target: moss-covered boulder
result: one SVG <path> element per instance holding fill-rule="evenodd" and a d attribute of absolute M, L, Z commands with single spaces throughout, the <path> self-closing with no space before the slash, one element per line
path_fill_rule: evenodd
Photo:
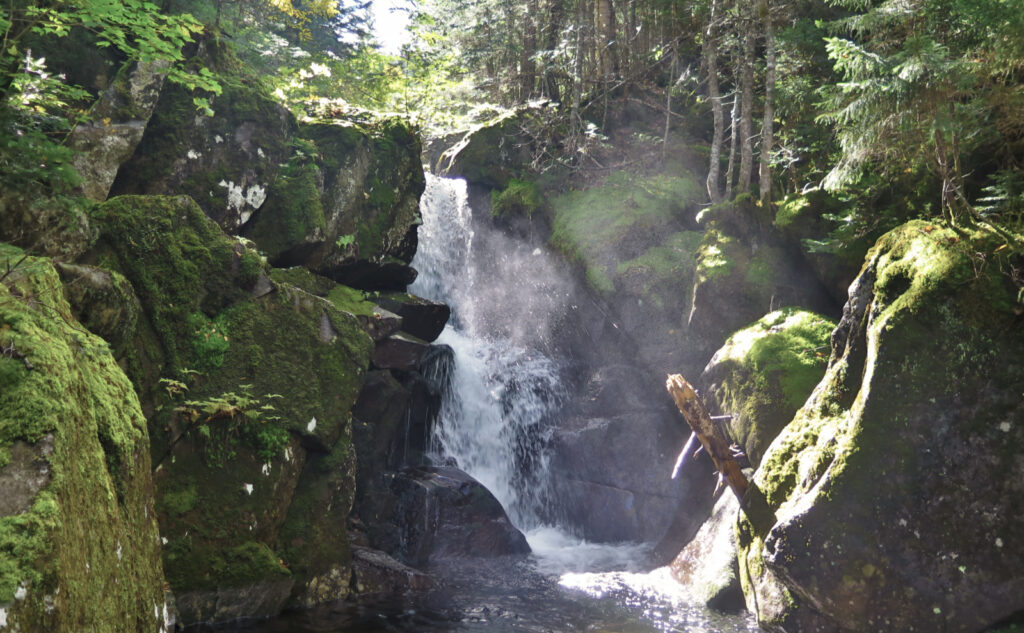
<path fill-rule="evenodd" d="M 507 112 L 470 130 L 440 157 L 439 170 L 445 176 L 465 178 L 467 182 L 492 188 L 503 189 L 531 162 L 529 137 L 523 132 L 523 127 L 530 116 L 530 109 L 525 108 Z"/>
<path fill-rule="evenodd" d="M 866 253 L 877 234 L 847 236 L 841 241 L 832 239 L 831 233 L 838 225 L 829 218 L 842 217 L 850 213 L 848 201 L 841 201 L 834 195 L 819 189 L 812 189 L 805 192 L 791 194 L 779 202 L 773 224 L 794 246 L 802 251 L 808 263 L 824 286 L 838 302 L 844 302 L 849 285 L 857 275 Z"/>
<path fill-rule="evenodd" d="M 196 63 L 210 69 L 222 87 L 221 95 L 208 95 L 212 115 L 197 109 L 193 94 L 182 86 L 169 84 L 162 91 L 134 155 L 119 170 L 111 191 L 112 195 L 134 194 L 189 195 L 198 203 L 205 213 L 227 231 L 233 232 L 250 220 L 266 201 L 271 183 L 276 182 L 280 167 L 296 152 L 291 143 L 297 128 L 294 117 L 274 99 L 269 88 L 262 79 L 245 70 L 227 41 L 217 36 L 209 36 L 198 43 L 192 53 Z"/>
<path fill-rule="evenodd" d="M 770 528 L 740 522 L 740 565 L 747 601 L 765 627 L 788 631 L 811 630 L 793 623 L 803 613 L 820 613 L 819 629 L 839 631 L 980 631 L 1024 608 L 1024 454 L 1024 311 L 1019 290 L 1004 271 L 1011 269 L 1002 240 L 981 231 L 957 231 L 916 220 L 881 237 L 851 289 L 843 317 L 832 338 L 832 353 L 825 377 L 793 420 L 769 447 L 753 482 L 774 514 Z"/>
<path fill-rule="evenodd" d="M 268 279 L 259 256 L 243 242 L 226 235 L 187 197 L 126 196 L 112 199 L 96 209 L 101 235 L 90 257 L 129 279 L 144 309 L 133 349 L 125 360 L 149 413 L 165 567 L 184 622 L 212 621 L 278 613 L 289 600 L 306 605 L 343 598 L 348 592 L 350 568 L 345 528 L 355 489 L 350 410 L 361 388 L 373 343 L 355 316 L 330 301 L 288 284 Z"/>
<path fill-rule="evenodd" d="M 159 537 L 155 518 L 147 426 L 132 386 L 115 361 L 106 343 L 77 324 L 64 297 L 61 280 L 49 260 L 32 257 L 23 259 L 17 250 L 0 244 L 0 266 L 10 271 L 0 284 L 0 474 L 0 622 L 9 629 L 26 633 L 56 631 L 160 631 L 170 624 L 165 606 Z"/>
<path fill-rule="evenodd" d="M 835 323 L 826 317 L 796 308 L 785 308 L 767 315 L 751 325 L 733 334 L 715 354 L 699 379 L 705 387 L 706 401 L 721 413 L 732 415 L 729 425 L 732 438 L 744 448 L 753 466 L 757 466 L 770 442 L 790 421 L 824 375 L 829 353 L 829 339 Z"/>

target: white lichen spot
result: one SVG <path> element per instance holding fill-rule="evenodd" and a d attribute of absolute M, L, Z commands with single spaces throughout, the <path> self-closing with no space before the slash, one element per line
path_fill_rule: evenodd
<path fill-rule="evenodd" d="M 907 526 L 907 522 L 906 519 L 902 518 L 899 520 L 899 524 L 901 527 L 905 527 Z"/>
<path fill-rule="evenodd" d="M 116 550 L 116 554 L 118 561 L 121 561 L 123 556 L 123 550 L 120 541 L 117 542 Z"/>
<path fill-rule="evenodd" d="M 291 462 L 292 458 L 292 452 L 290 447 L 286 447 L 284 453 L 284 457 L 287 462 Z"/>
<path fill-rule="evenodd" d="M 191 149 L 187 152 L 187 158 L 191 160 L 195 160 L 201 157 L 202 155 L 201 153 Z"/>
<path fill-rule="evenodd" d="M 317 424 L 317 420 L 314 416 L 307 425 L 307 432 L 308 432 L 312 433 L 315 429 Z"/>
<path fill-rule="evenodd" d="M 162 544 L 165 545 L 168 543 L 168 539 L 165 537 L 161 537 L 161 539 L 160 539 Z"/>
<path fill-rule="evenodd" d="M 241 212 L 239 217 L 240 221 L 240 225 L 244 225 L 248 222 L 252 215 L 252 211 L 246 210 Z"/>
<path fill-rule="evenodd" d="M 244 483 L 243 488 L 247 494 L 251 495 L 252 494 L 254 490 L 254 486 L 253 485 L 249 483 Z"/>
<path fill-rule="evenodd" d="M 1000 423 L 999 428 L 1002 432 L 1006 433 L 1010 432 L 1010 431 L 1012 427 L 1011 423 L 1007 421 L 1003 421 L 1005 422 Z"/>
<path fill-rule="evenodd" d="M 940 615 L 942 612 L 940 607 L 937 606 L 933 608 L 933 613 L 936 615 Z"/>
<path fill-rule="evenodd" d="M 261 471 L 264 476 L 269 476 L 271 472 L 271 465 L 270 463 L 266 463 L 262 465 Z"/>
<path fill-rule="evenodd" d="M 44 598 L 44 609 L 46 614 L 51 614 L 55 609 L 55 601 L 53 595 L 46 595 Z"/>
<path fill-rule="evenodd" d="M 253 185 L 248 190 L 246 194 L 246 202 L 255 209 L 259 209 L 267 198 L 266 188 L 259 185 Z"/>
<path fill-rule="evenodd" d="M 229 211 L 238 211 L 243 207 L 246 201 L 241 185 L 236 185 L 235 183 L 222 180 L 217 185 L 227 189 L 227 207 Z"/>
<path fill-rule="evenodd" d="M 18 587 L 14 595 L 15 600 L 22 601 L 27 597 L 27 589 L 26 585 L 22 583 Z"/>
<path fill-rule="evenodd" d="M 7 610 L 4 608 L 0 608 L 0 627 L 6 627 L 8 623 L 7 622 Z"/>
<path fill-rule="evenodd" d="M 262 149 L 263 148 L 257 148 L 257 153 L 260 158 L 265 158 L 265 154 Z"/>
<path fill-rule="evenodd" d="M 995 545 L 998 549 L 1003 547 L 1003 541 L 1001 538 L 997 537 L 995 540 Z"/>
<path fill-rule="evenodd" d="M 218 134 L 219 135 L 215 135 L 214 140 L 217 144 L 223 143 L 224 140 L 222 136 Z"/>

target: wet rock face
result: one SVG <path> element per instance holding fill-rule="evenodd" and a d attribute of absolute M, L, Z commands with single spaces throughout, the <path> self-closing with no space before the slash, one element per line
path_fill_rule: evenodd
<path fill-rule="evenodd" d="M 459 469 L 444 467 L 424 467 L 401 471 L 391 481 L 391 490 L 398 498 L 396 508 L 401 534 L 400 558 L 408 564 L 419 566 L 441 559 L 467 557 L 489 557 L 516 554 L 527 554 L 531 551 L 522 532 L 513 526 L 497 499 L 478 482 Z"/>
<path fill-rule="evenodd" d="M 714 484 L 710 472 L 700 468 L 686 468 L 676 480 L 671 479 L 675 458 L 689 436 L 682 431 L 683 422 L 673 420 L 669 412 L 648 410 L 599 418 L 573 418 L 562 424 L 555 433 L 551 450 L 551 471 L 554 482 L 556 505 L 566 521 L 590 540 L 605 542 L 628 541 L 658 541 L 670 531 L 678 538 L 686 539 L 694 534 L 710 509 L 710 497 Z"/>
<path fill-rule="evenodd" d="M 918 220 L 895 230 L 880 239 L 850 291 L 843 318 L 832 337 L 832 354 L 825 378 L 793 421 L 768 449 L 753 482 L 775 512 L 775 524 L 764 534 L 745 521 L 739 525 L 740 567 L 748 603 L 765 625 L 789 632 L 807 630 L 794 623 L 805 613 L 818 613 L 835 631 L 979 631 L 1024 608 L 1024 462 L 1024 363 L 1023 321 L 1015 287 L 1001 272 L 999 242 L 982 233 L 957 233 Z"/>

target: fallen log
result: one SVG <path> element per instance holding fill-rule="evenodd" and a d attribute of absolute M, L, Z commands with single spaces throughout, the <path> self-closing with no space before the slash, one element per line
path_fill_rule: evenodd
<path fill-rule="evenodd" d="M 730 442 L 714 422 L 694 388 L 680 374 L 668 375 L 666 387 L 680 411 L 706 452 L 710 455 L 715 466 L 724 481 L 732 490 L 738 499 L 742 500 L 749 484 L 730 448 Z"/>

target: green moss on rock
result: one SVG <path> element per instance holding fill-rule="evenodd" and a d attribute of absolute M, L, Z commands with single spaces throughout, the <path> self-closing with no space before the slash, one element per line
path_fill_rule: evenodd
<path fill-rule="evenodd" d="M 158 536 L 153 508 L 147 429 L 135 393 L 103 340 L 78 326 L 63 295 L 61 279 L 49 260 L 32 257 L 22 261 L 0 285 L 0 345 L 11 351 L 3 358 L 4 389 L 0 391 L 0 445 L 9 453 L 35 455 L 30 461 L 12 460 L 0 469 L 0 479 L 13 469 L 30 468 L 22 476 L 40 477 L 36 489 L 5 483 L 4 516 L 0 517 L 0 604 L 5 604 L 7 626 L 26 632 L 64 630 L 131 631 L 160 629 L 164 600 Z M 6 247 L 0 253 L 0 267 L 14 266 L 21 256 Z"/>
<path fill-rule="evenodd" d="M 720 411 L 734 415 L 729 424 L 733 439 L 744 447 L 752 463 L 756 467 L 770 442 L 792 418 L 824 375 L 829 353 L 829 337 L 836 323 L 823 316 L 795 308 L 786 308 L 770 313 L 750 326 L 733 334 L 712 358 L 701 378 L 710 399 Z"/>
<path fill-rule="evenodd" d="M 746 536 L 741 562 L 747 561 L 749 602 L 764 603 L 760 590 L 766 578 L 815 604 L 824 615 L 849 631 L 904 630 L 974 630 L 993 624 L 1024 608 L 1021 595 L 1024 522 L 1023 483 L 1004 474 L 1020 467 L 1020 447 L 1024 445 L 1024 339 L 1020 336 L 1022 312 L 1015 286 L 1001 271 L 1008 265 L 997 238 L 982 231 L 955 231 L 917 220 L 886 234 L 870 252 L 833 338 L 832 355 L 823 382 L 767 451 L 753 481 L 777 516 L 769 535 L 741 526 Z"/>

